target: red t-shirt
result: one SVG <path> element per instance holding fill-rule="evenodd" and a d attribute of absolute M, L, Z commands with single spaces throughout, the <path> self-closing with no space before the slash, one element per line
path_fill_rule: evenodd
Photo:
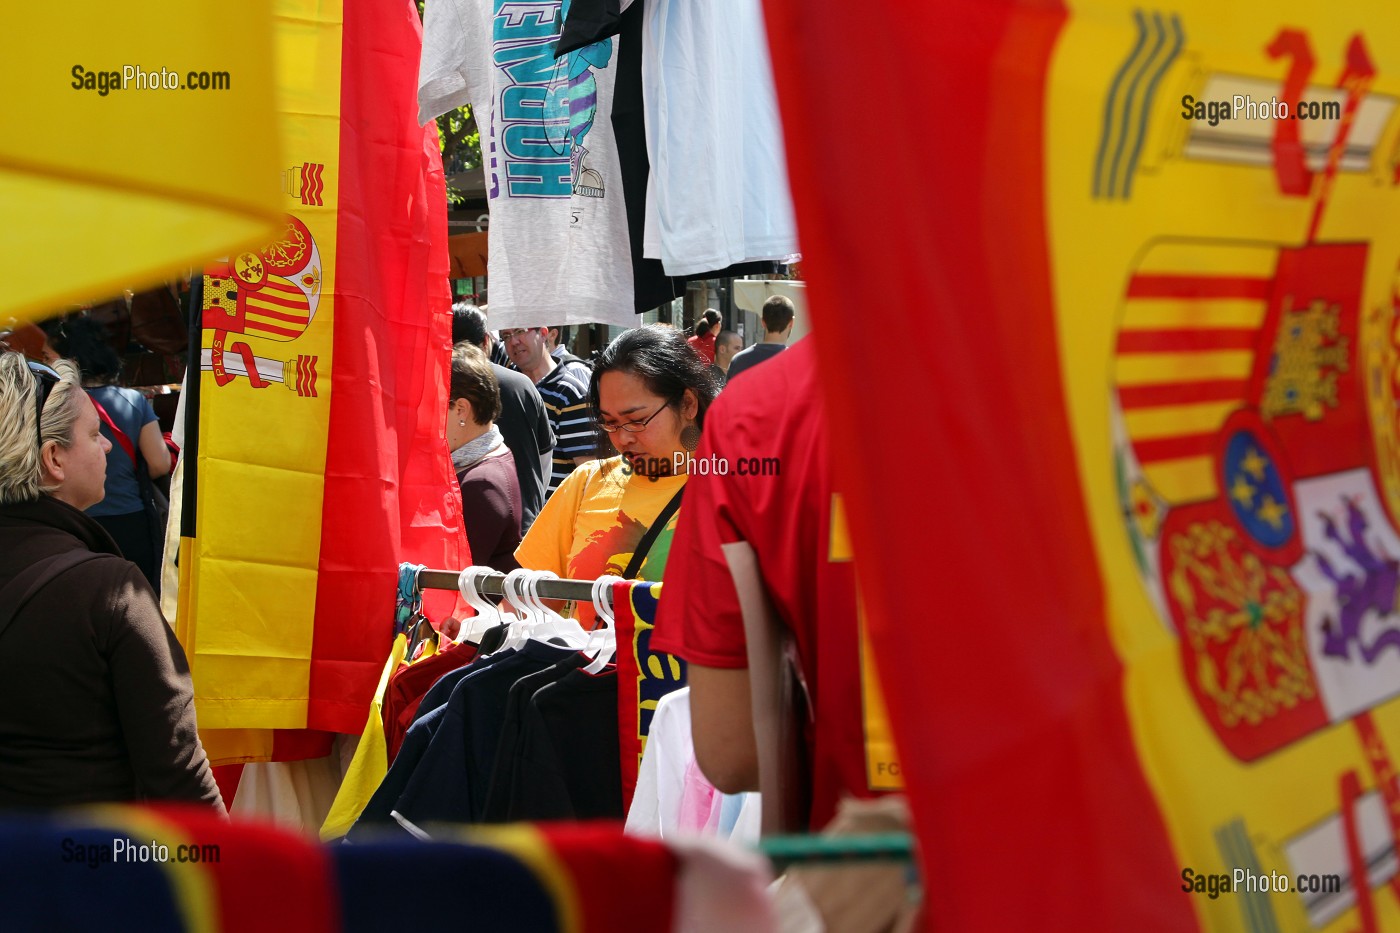
<path fill-rule="evenodd" d="M 693 468 L 670 552 L 651 647 L 706 667 L 747 668 L 746 641 L 739 599 L 721 545 L 743 541 L 754 548 L 770 598 L 784 624 L 792 631 L 816 718 L 810 737 L 814 829 L 829 822 L 841 795 L 872 796 L 867 779 L 854 563 L 832 559 L 833 480 L 813 342 L 805 339 L 724 390 L 709 410 L 697 458 L 726 457 L 729 473 L 704 475 Z M 762 475 L 764 458 L 777 458 L 777 475 Z"/>
<path fill-rule="evenodd" d="M 696 336 L 688 337 L 687 341 L 708 364 L 713 364 L 715 360 L 717 335 L 713 331 L 704 337 Z"/>

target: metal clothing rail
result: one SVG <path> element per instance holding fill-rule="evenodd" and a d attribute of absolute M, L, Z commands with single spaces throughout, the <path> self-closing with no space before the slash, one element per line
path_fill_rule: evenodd
<path fill-rule="evenodd" d="M 911 834 L 903 832 L 882 833 L 844 836 L 788 835 L 764 837 L 758 844 L 759 851 L 769 858 L 777 871 L 790 866 L 816 864 L 839 865 L 864 862 L 912 862 L 915 857 L 915 844 Z"/>
<path fill-rule="evenodd" d="M 566 579 L 548 579 L 540 581 L 535 589 L 540 597 L 548 599 L 570 600 L 578 602 L 590 602 L 592 598 L 594 581 Z M 425 569 L 418 574 L 418 590 L 444 590 L 457 591 L 459 574 L 455 571 Z M 499 573 L 479 575 L 476 580 L 477 591 L 483 595 L 503 596 L 502 582 L 506 575 Z M 611 588 L 607 588 L 607 598 L 611 600 Z"/>

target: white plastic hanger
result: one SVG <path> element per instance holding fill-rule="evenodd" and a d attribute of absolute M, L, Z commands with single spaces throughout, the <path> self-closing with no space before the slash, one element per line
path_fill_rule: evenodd
<path fill-rule="evenodd" d="M 616 582 L 625 582 L 621 576 L 605 575 L 594 581 L 591 594 L 598 625 L 590 635 L 592 644 L 596 649 L 593 659 L 583 670 L 589 674 L 599 674 L 616 655 L 617 639 L 614 614 L 611 601 L 607 596 Z"/>
<path fill-rule="evenodd" d="M 496 572 L 492 567 L 474 565 L 466 568 L 459 574 L 458 583 L 459 591 L 465 600 L 477 613 L 474 617 L 463 622 L 458 641 L 469 638 L 477 644 L 486 630 L 510 621 L 505 618 L 498 607 L 484 598 L 477 588 L 479 580 L 485 576 Z"/>
<path fill-rule="evenodd" d="M 539 596 L 538 587 L 543 580 L 558 579 L 557 575 L 550 571 L 538 571 L 525 578 L 525 590 L 527 598 L 536 614 L 536 624 L 528 636 L 539 641 L 554 639 L 561 641 L 570 648 L 581 649 L 589 643 L 589 634 L 576 620 L 562 616 L 551 607 Z"/>
<path fill-rule="evenodd" d="M 503 593 L 514 610 L 521 618 L 510 626 L 501 650 L 518 649 L 524 645 L 529 636 L 528 632 L 534 621 L 533 607 L 529 604 L 524 593 L 524 580 L 532 571 L 522 568 L 508 572 L 502 582 Z"/>

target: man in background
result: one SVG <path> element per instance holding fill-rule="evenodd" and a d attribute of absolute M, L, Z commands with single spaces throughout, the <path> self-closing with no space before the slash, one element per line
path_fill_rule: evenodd
<path fill-rule="evenodd" d="M 721 387 L 727 382 L 731 365 L 735 355 L 742 349 L 742 341 L 738 334 L 731 330 L 723 330 L 718 335 L 715 346 L 715 361 L 711 368 L 711 372 L 715 377 Z"/>
<path fill-rule="evenodd" d="M 587 396 L 591 375 L 588 366 L 575 358 L 559 363 L 549 352 L 548 327 L 501 330 L 500 337 L 513 364 L 533 382 L 545 406 L 556 440 L 545 498 L 552 494 L 576 466 L 595 457 L 597 442 L 588 411 Z"/>
<path fill-rule="evenodd" d="M 766 331 L 762 341 L 740 352 L 733 358 L 728 371 L 728 380 L 732 380 L 749 369 L 772 358 L 785 349 L 795 318 L 795 309 L 791 299 L 781 295 L 774 295 L 766 300 L 760 313 Z"/>
<path fill-rule="evenodd" d="M 533 382 L 525 376 L 493 362 L 492 368 L 500 388 L 501 412 L 497 425 L 513 457 L 521 495 L 521 536 L 529 529 L 543 505 L 555 442 L 554 430 L 543 402 Z M 464 302 L 453 306 L 453 345 L 465 342 L 477 347 L 490 356 L 494 341 L 487 329 L 486 317 L 478 309 Z"/>
<path fill-rule="evenodd" d="M 560 325 L 548 327 L 547 347 L 548 351 L 557 364 L 576 363 L 588 366 L 588 362 L 568 351 L 568 344 L 571 337 L 571 327 Z"/>

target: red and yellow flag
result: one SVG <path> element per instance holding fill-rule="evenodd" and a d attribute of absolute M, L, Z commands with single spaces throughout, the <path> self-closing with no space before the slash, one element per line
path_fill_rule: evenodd
<path fill-rule="evenodd" d="M 865 604 L 922 848 L 929 929 L 1181 930 L 1375 929 L 1400 927 L 1400 784 L 1400 407 L 1400 14 L 1378 1 L 1341 5 L 1187 0 L 1159 10 L 1109 0 L 895 3 L 876 13 L 846 4 L 767 0 L 768 23 L 811 300 Z M 850 366 L 848 336 L 853 315 L 883 358 L 876 368 Z M 921 521 L 891 522 L 894 489 L 920 503 Z M 834 113 L 860 145 L 826 146 Z"/>
<path fill-rule="evenodd" d="M 296 757 L 284 732 L 277 752 L 271 730 L 359 731 L 391 642 L 397 564 L 404 559 L 436 566 L 461 566 L 465 556 L 459 501 L 443 439 L 450 330 L 444 183 L 435 126 L 417 124 L 415 98 L 421 26 L 413 3 L 278 1 L 277 38 L 280 116 L 288 146 L 281 179 L 286 217 L 278 237 L 205 270 L 198 377 L 188 384 L 196 420 L 189 426 L 182 535 L 179 634 L 191 660 L 202 735 L 221 761 Z"/>

